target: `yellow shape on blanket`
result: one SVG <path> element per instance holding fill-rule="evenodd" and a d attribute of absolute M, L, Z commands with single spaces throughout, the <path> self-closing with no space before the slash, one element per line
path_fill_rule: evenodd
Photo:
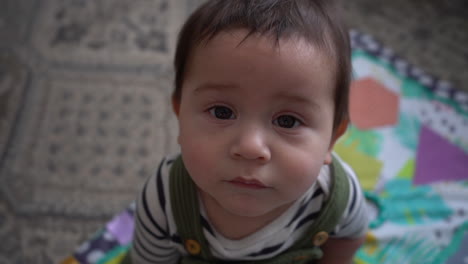
<path fill-rule="evenodd" d="M 412 225 L 415 224 L 415 220 L 413 216 L 411 211 L 408 209 L 404 209 L 404 215 L 406 220 L 408 224 Z"/>
<path fill-rule="evenodd" d="M 376 251 L 378 248 L 378 240 L 371 232 L 367 232 L 365 241 L 364 248 L 367 252 L 369 255 L 373 255 Z"/>
<path fill-rule="evenodd" d="M 367 231 L 366 238 L 364 243 L 361 249 L 359 249 L 364 251 L 364 255 L 368 256 L 372 256 L 377 253 L 378 253 L 379 243 L 377 238 L 371 231 Z M 371 263 L 369 259 L 362 259 L 362 254 L 358 254 L 354 257 L 353 262 L 355 264 L 369 264 Z"/>
<path fill-rule="evenodd" d="M 353 261 L 354 261 L 354 264 L 368 264 L 368 262 L 364 262 L 363 260 L 355 258 Z"/>
<path fill-rule="evenodd" d="M 74 257 L 70 256 L 71 257 L 68 257 L 60 262 L 62 264 L 80 264 Z"/>
<path fill-rule="evenodd" d="M 410 180 L 413 178 L 414 174 L 415 167 L 415 163 L 414 159 L 409 159 L 411 160 L 408 160 L 400 171 L 397 176 L 397 178 Z"/>
<path fill-rule="evenodd" d="M 119 257 L 111 260 L 111 261 L 105 263 L 108 264 L 119 264 L 121 263 L 123 259 L 123 255 Z"/>
<path fill-rule="evenodd" d="M 360 181 L 361 185 L 364 190 L 373 190 L 378 180 L 381 170 L 383 166 L 382 162 L 376 159 L 361 152 L 357 148 L 357 142 L 349 145 L 344 145 L 343 141 L 339 141 L 334 148 L 335 152 L 338 153 L 340 157 L 350 165 L 356 173 Z"/>

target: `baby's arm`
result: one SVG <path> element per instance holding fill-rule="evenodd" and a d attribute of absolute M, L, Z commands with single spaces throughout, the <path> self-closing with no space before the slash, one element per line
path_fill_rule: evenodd
<path fill-rule="evenodd" d="M 168 182 L 167 172 L 168 173 L 166 161 L 163 160 L 156 174 L 149 179 L 144 186 L 137 199 L 137 206 L 135 214 L 135 228 L 131 251 L 131 255 L 132 263 L 139 264 L 177 263 L 179 255 L 175 248 L 172 245 L 169 232 L 167 226 L 168 226 L 166 214 L 166 210 L 170 203 L 165 197 L 164 193 L 169 190 L 165 186 Z"/>
<path fill-rule="evenodd" d="M 359 248 L 363 243 L 365 239 L 365 236 L 361 236 L 363 237 L 353 239 L 339 238 L 330 238 L 322 247 L 323 252 L 324 254 L 322 258 L 319 262 L 321 264 L 347 264 L 352 262 L 354 255 Z"/>
<path fill-rule="evenodd" d="M 334 230 L 333 234 L 329 239 L 322 247 L 324 255 L 323 256 L 319 263 L 323 264 L 344 263 L 352 263 L 354 255 L 359 248 L 364 242 L 368 224 L 368 217 L 363 193 L 356 175 L 349 165 L 343 162 L 342 164 L 348 176 L 350 189 L 349 198 L 347 207 L 338 227 Z"/>

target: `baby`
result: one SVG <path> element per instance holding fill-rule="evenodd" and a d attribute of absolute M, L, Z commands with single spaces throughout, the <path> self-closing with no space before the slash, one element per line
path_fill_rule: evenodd
<path fill-rule="evenodd" d="M 178 119 L 181 154 L 162 161 L 156 174 L 148 180 L 138 198 L 135 220 L 136 227 L 130 257 L 133 263 L 217 263 L 224 262 L 247 263 L 351 263 L 354 254 L 362 243 L 368 225 L 363 195 L 354 172 L 332 151 L 335 141 L 345 132 L 348 121 L 348 98 L 351 70 L 349 36 L 341 20 L 333 0 L 212 0 L 205 3 L 189 17 L 180 32 L 175 57 L 175 89 L 172 100 L 173 109 Z"/>

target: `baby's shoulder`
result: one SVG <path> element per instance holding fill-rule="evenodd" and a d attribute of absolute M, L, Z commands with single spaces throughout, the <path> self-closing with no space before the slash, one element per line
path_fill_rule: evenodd
<path fill-rule="evenodd" d="M 331 166 L 329 165 L 323 165 L 317 179 L 317 183 L 327 197 L 329 196 L 331 187 L 332 185 L 332 181 L 334 181 L 336 176 Z M 348 185 L 351 190 L 354 184 L 358 184 L 358 179 L 354 171 L 349 164 L 348 164 L 343 160 L 335 153 L 333 153 L 334 158 L 333 163 L 339 163 L 338 165 L 342 167 L 344 172 L 345 177 L 343 178 L 347 179 L 350 184 Z"/>
<path fill-rule="evenodd" d="M 153 174 L 153 177 L 159 177 L 168 178 L 170 174 L 170 171 L 174 162 L 180 155 L 181 154 L 170 154 L 165 156 L 160 160 L 160 161 L 157 167 L 156 171 L 157 172 Z"/>
<path fill-rule="evenodd" d="M 169 195 L 170 174 L 172 166 L 174 162 L 180 155 L 178 154 L 172 154 L 163 157 L 159 162 L 156 167 L 154 173 L 149 178 L 145 184 L 144 189 L 148 189 L 148 190 L 156 192 L 156 197 L 161 200 L 165 200 L 165 197 Z"/>

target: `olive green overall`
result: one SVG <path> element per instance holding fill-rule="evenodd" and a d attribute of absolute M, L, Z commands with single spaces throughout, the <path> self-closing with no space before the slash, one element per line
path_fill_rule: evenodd
<path fill-rule="evenodd" d="M 329 196 L 316 219 L 302 238 L 297 241 L 294 245 L 283 253 L 270 259 L 251 261 L 224 261 L 216 259 L 212 256 L 207 242 L 204 236 L 200 218 L 200 211 L 198 201 L 197 190 L 194 183 L 187 172 L 180 156 L 173 163 L 170 173 L 170 193 L 172 209 L 178 233 L 184 246 L 190 255 L 181 257 L 179 264 L 197 264 L 220 263 L 243 264 L 299 264 L 312 263 L 321 258 L 323 254 L 320 247 L 328 238 L 328 234 L 333 230 L 340 220 L 348 202 L 349 192 L 349 184 L 346 173 L 339 161 L 334 158 L 331 167 L 332 183 Z M 128 254 L 122 263 L 130 263 Z"/>

